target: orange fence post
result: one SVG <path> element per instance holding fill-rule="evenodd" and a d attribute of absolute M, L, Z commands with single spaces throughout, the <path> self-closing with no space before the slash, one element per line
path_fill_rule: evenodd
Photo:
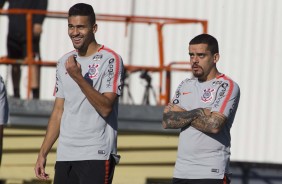
<path fill-rule="evenodd" d="M 203 33 L 208 33 L 208 21 L 202 21 L 203 29 Z"/>
<path fill-rule="evenodd" d="M 31 68 L 34 61 L 33 60 L 33 55 L 32 34 L 33 29 L 32 24 L 32 15 L 31 13 L 27 13 L 26 16 L 26 22 L 27 22 L 26 26 L 27 32 L 26 31 L 27 37 L 27 54 L 26 52 L 28 67 L 28 81 L 27 94 L 27 98 L 30 99 L 31 88 L 31 84 L 32 76 L 33 75 L 32 72 Z"/>
<path fill-rule="evenodd" d="M 160 81 L 159 92 L 159 100 L 158 104 L 162 104 L 162 101 L 165 100 L 165 96 L 163 94 L 163 73 L 162 69 L 164 68 L 164 57 L 163 42 L 163 38 L 162 31 L 163 25 L 162 23 L 158 23 L 157 26 L 158 39 L 159 53 L 159 66 L 161 70 L 159 73 L 160 80 L 158 81 Z"/>

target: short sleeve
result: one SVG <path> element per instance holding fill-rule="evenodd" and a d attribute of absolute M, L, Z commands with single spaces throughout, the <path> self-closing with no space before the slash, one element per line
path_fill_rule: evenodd
<path fill-rule="evenodd" d="M 215 100 L 211 110 L 213 112 L 219 112 L 223 114 L 227 117 L 229 117 L 233 112 L 235 113 L 238 106 L 239 101 L 240 97 L 240 91 L 239 87 L 236 83 L 231 80 L 228 80 L 221 84 L 217 91 L 216 99 Z"/>
<path fill-rule="evenodd" d="M 64 93 L 62 84 L 61 75 L 61 73 L 64 71 L 60 68 L 62 68 L 61 63 L 63 63 L 59 60 L 56 67 L 56 81 L 54 91 L 54 95 L 55 97 L 64 98 Z"/>
<path fill-rule="evenodd" d="M 172 101 L 173 105 L 174 104 L 180 105 L 180 100 L 182 87 L 184 83 L 184 81 L 182 81 L 177 88 L 173 97 L 171 101 Z"/>
<path fill-rule="evenodd" d="M 100 91 L 101 93 L 110 92 L 116 93 L 117 95 L 121 95 L 122 87 L 123 89 L 124 77 L 124 69 L 123 62 L 121 57 L 116 55 L 116 56 L 110 58 L 105 62 L 108 62 L 107 66 L 102 79 L 102 85 Z"/>

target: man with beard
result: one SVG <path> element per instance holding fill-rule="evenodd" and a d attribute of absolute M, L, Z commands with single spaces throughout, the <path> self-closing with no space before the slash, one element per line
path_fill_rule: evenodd
<path fill-rule="evenodd" d="M 39 153 L 35 168 L 35 173 L 38 178 L 45 180 L 49 178 L 45 171 L 47 156 L 52 146 L 59 136 L 57 151 L 57 158 L 55 168 L 54 184 L 99 184 L 112 183 L 115 166 L 119 159 L 119 155 L 117 155 L 117 125 L 118 103 L 118 96 L 120 96 L 123 82 L 123 65 L 121 57 L 114 51 L 98 43 L 95 38 L 95 34 L 97 30 L 96 20 L 94 11 L 91 5 L 79 3 L 74 5 L 69 9 L 68 20 L 68 33 L 75 49 L 65 55 L 58 61 L 56 75 L 56 83 L 54 95 L 56 97 L 52 114 L 48 123 L 47 132 Z"/>
<path fill-rule="evenodd" d="M 192 67 L 193 78 L 182 81 L 178 87 L 174 96 L 170 103 L 164 108 L 163 120 L 162 124 L 165 129 L 181 129 L 179 137 L 178 153 L 173 177 L 173 184 L 221 184 L 230 183 L 230 173 L 229 169 L 230 153 L 230 139 L 231 141 L 230 131 L 236 112 L 238 106 L 240 95 L 240 90 L 238 85 L 231 79 L 222 73 L 219 72 L 216 65 L 220 57 L 217 40 L 213 36 L 206 34 L 201 34 L 192 39 L 189 44 L 189 50 L 190 60 Z"/>

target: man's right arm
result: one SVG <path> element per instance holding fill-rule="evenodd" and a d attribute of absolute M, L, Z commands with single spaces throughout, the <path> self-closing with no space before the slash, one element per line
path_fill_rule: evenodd
<path fill-rule="evenodd" d="M 221 130 L 224 125 L 226 121 L 226 117 L 222 114 L 217 112 L 210 112 L 210 110 L 203 108 L 199 108 L 188 111 L 186 111 L 178 106 L 170 103 L 165 107 L 163 115 L 163 120 L 162 122 L 163 128 L 168 129 L 176 129 L 191 126 L 203 132 L 216 134 L 217 133 Z"/>
<path fill-rule="evenodd" d="M 37 161 L 35 167 L 35 173 L 37 178 L 42 179 L 48 179 L 48 174 L 45 173 L 45 169 L 46 159 L 49 152 L 59 135 L 60 129 L 60 124 L 64 108 L 64 99 L 60 98 L 56 98 L 53 110 L 50 117 L 45 137 L 40 150 Z"/>
<path fill-rule="evenodd" d="M 203 109 L 196 109 L 189 111 L 187 111 L 176 105 L 172 103 L 170 103 L 165 107 L 163 115 L 163 120 L 162 122 L 163 128 L 168 129 L 175 129 L 182 128 L 188 126 L 190 126 L 192 121 L 193 121 L 199 117 L 205 115 L 205 113 Z"/>

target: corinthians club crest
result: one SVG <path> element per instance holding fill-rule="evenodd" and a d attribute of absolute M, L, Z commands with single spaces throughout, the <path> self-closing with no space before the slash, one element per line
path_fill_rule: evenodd
<path fill-rule="evenodd" d="M 98 67 L 99 69 L 99 64 L 91 64 L 93 65 L 89 65 L 88 68 L 89 68 L 88 71 L 88 77 L 91 79 L 98 78 L 99 74 Z"/>
<path fill-rule="evenodd" d="M 213 98 L 213 93 L 211 93 L 215 90 L 213 89 L 207 88 L 209 89 L 205 89 L 203 94 L 201 98 L 201 100 L 205 103 L 211 102 Z"/>

